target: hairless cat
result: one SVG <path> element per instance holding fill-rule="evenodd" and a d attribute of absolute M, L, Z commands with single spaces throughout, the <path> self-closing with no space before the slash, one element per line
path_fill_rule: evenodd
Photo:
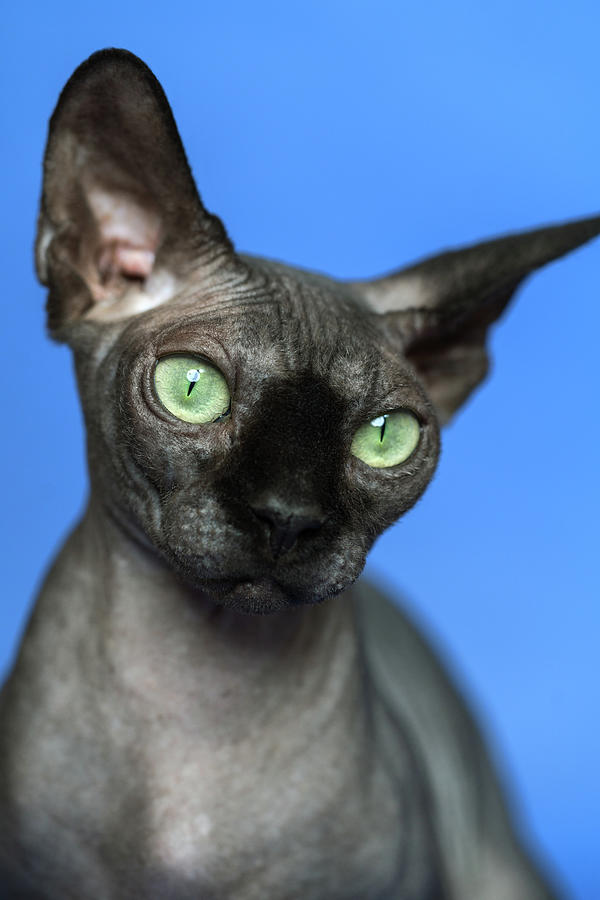
<path fill-rule="evenodd" d="M 82 63 L 65 87 L 50 123 L 36 254 L 38 276 L 48 287 L 49 332 L 72 347 L 87 430 L 91 492 L 87 510 L 60 552 L 43 586 L 0 702 L 0 897 L 44 900 L 145 898 L 195 900 L 548 900 L 556 895 L 520 843 L 475 723 L 432 650 L 397 608 L 358 578 L 375 537 L 415 503 L 432 477 L 438 457 L 439 430 L 487 373 L 486 333 L 527 275 L 600 233 L 600 217 L 504 237 L 436 256 L 376 280 L 349 283 L 236 253 L 221 223 L 200 201 L 167 101 L 150 69 L 125 50 L 104 50 Z"/>

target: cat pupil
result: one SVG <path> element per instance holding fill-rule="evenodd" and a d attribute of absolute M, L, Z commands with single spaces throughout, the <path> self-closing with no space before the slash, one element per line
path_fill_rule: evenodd
<path fill-rule="evenodd" d="M 384 414 L 373 419 L 370 424 L 375 427 L 379 427 L 381 429 L 380 434 L 379 441 L 383 442 L 387 419 L 387 415 Z"/>
<path fill-rule="evenodd" d="M 199 370 L 195 369 L 191 369 L 187 371 L 186 376 L 187 379 L 190 383 L 188 388 L 187 395 L 189 397 L 195 385 L 200 378 L 200 374 Z"/>

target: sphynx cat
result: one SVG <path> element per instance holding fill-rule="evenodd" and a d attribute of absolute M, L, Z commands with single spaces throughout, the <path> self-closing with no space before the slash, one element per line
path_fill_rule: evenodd
<path fill-rule="evenodd" d="M 527 275 L 599 234 L 600 217 L 517 234 L 436 256 L 382 278 L 352 284 L 236 253 L 222 225 L 200 201 L 167 101 L 156 79 L 141 61 L 123 50 L 104 50 L 82 63 L 66 85 L 50 123 L 36 254 L 38 276 L 47 287 L 50 334 L 72 346 L 86 425 L 91 489 L 87 510 L 60 552 L 41 590 L 15 664 L 0 698 L 0 896 L 52 900 L 542 900 L 556 896 L 520 842 L 477 728 L 439 660 L 402 612 L 368 585 L 356 582 L 374 539 L 419 499 L 436 469 L 440 429 L 485 375 L 487 331 Z"/>

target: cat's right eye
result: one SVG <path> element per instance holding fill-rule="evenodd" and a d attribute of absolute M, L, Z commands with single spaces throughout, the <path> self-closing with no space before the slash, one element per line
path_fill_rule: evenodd
<path fill-rule="evenodd" d="M 217 421 L 229 413 L 231 401 L 228 385 L 222 373 L 213 365 L 200 357 L 183 354 L 175 354 L 158 359 L 154 375 L 154 383 L 157 396 L 164 407 L 173 415 L 183 421 L 196 424 L 206 424 Z"/>

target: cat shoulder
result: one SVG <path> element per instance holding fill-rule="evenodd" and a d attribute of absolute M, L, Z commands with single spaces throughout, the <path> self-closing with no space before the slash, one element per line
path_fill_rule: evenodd
<path fill-rule="evenodd" d="M 430 815 L 446 881 L 452 888 L 452 896 L 481 900 L 490 896 L 526 896 L 532 900 L 551 898 L 537 869 L 523 849 L 512 811 L 507 807 L 492 756 L 475 718 L 443 657 L 401 608 L 368 582 L 359 581 L 353 590 L 364 656 L 377 695 L 385 707 L 398 735 L 409 741 L 414 761 L 425 787 Z M 493 885 L 507 893 L 487 893 Z"/>

